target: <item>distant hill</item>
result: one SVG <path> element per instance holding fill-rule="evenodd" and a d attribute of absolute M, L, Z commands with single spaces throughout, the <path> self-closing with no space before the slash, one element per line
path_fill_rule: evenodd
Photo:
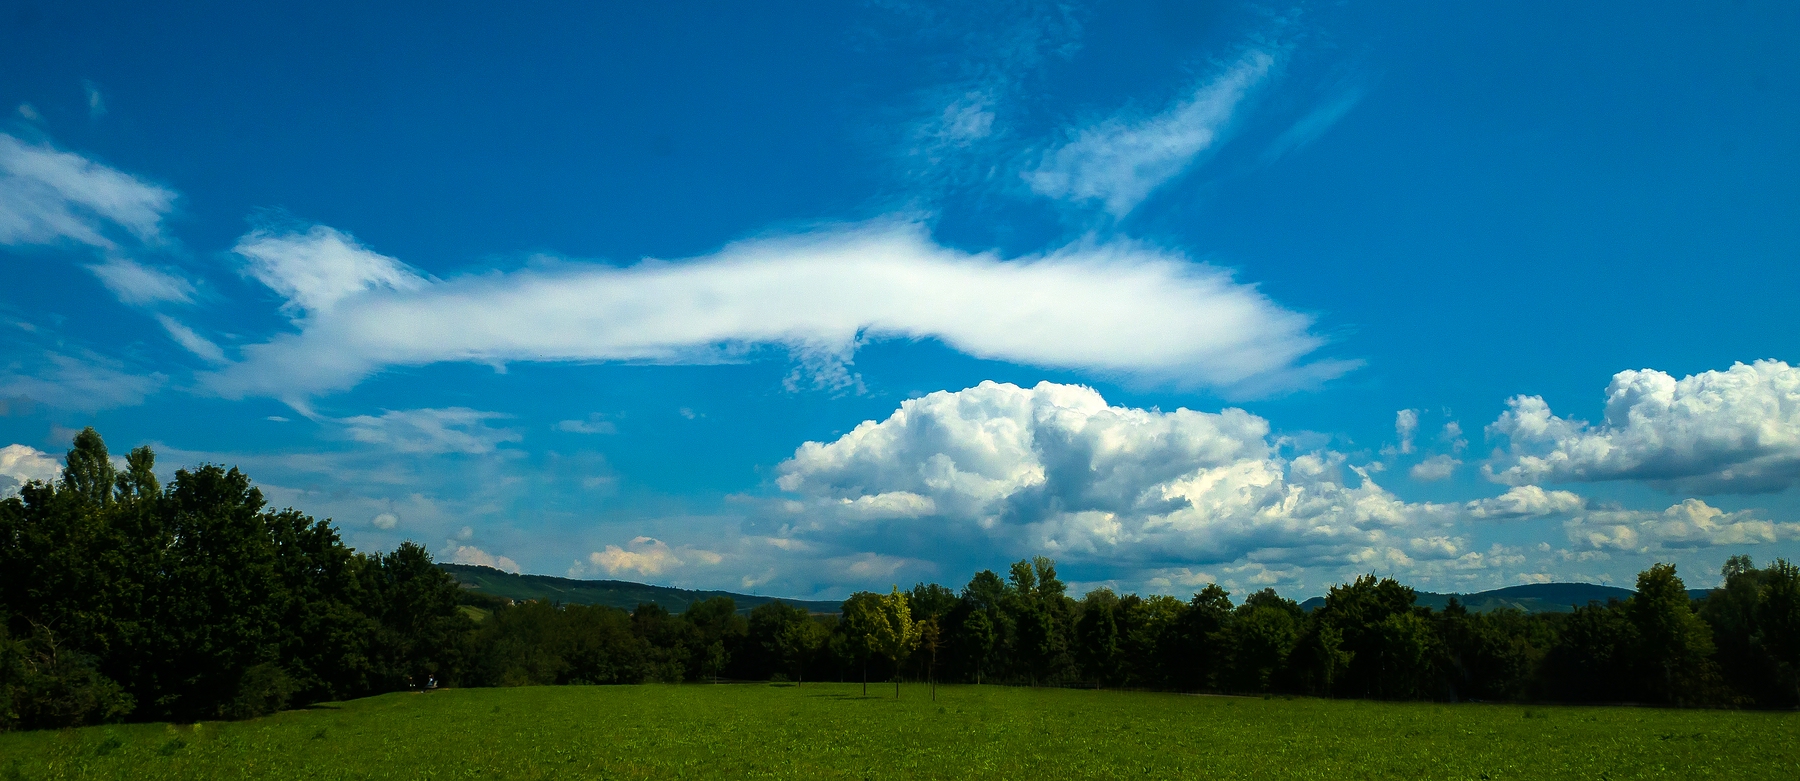
<path fill-rule="evenodd" d="M 842 602 L 798 600 L 715 591 L 698 591 L 612 580 L 582 580 L 540 575 L 517 575 L 486 566 L 440 563 L 440 567 L 468 589 L 482 594 L 521 601 L 539 599 L 562 603 L 604 605 L 632 611 L 641 603 L 655 603 L 674 613 L 680 613 L 691 603 L 721 596 L 731 597 L 742 613 L 764 603 L 779 601 L 817 613 L 838 613 Z"/>
<path fill-rule="evenodd" d="M 1591 601 L 1603 603 L 1610 599 L 1624 600 L 1636 594 L 1633 590 L 1610 586 L 1580 583 L 1548 583 L 1515 586 L 1467 594 L 1444 594 L 1418 591 L 1416 604 L 1441 612 L 1453 596 L 1470 612 L 1485 612 L 1505 608 L 1513 608 L 1529 613 L 1554 612 L 1571 612 L 1575 606 L 1584 606 Z M 1324 597 L 1313 597 L 1301 603 L 1303 609 L 1310 611 L 1324 605 Z M 1710 589 L 1689 589 L 1690 598 L 1699 599 L 1710 593 Z"/>

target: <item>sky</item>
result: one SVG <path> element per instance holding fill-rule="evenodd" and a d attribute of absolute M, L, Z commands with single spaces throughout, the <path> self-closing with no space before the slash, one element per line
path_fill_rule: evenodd
<path fill-rule="evenodd" d="M 165 479 L 202 462 L 243 468 L 272 504 L 335 520 L 348 544 L 372 552 L 416 540 L 440 559 L 525 572 L 820 599 L 928 580 L 958 587 L 977 571 L 1045 554 L 1072 585 L 1187 596 L 1208 582 L 1305 598 L 1367 572 L 1443 593 L 1558 580 L 1627 585 L 1652 562 L 1674 562 L 1691 587 L 1713 586 L 1727 556 L 1800 556 L 1800 145 L 1800 8 L 1790 3 L 1231 3 L 359 4 L 49 4 L 22 0 L 0 18 L 0 493 L 57 474 L 73 433 L 93 425 L 117 455 L 148 444 Z"/>

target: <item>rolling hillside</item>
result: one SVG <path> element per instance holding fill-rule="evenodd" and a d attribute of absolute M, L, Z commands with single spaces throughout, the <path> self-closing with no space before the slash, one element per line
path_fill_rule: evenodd
<path fill-rule="evenodd" d="M 486 595 L 517 600 L 539 599 L 571 604 L 601 604 L 628 610 L 648 601 L 678 614 L 693 602 L 720 596 L 733 598 L 741 613 L 771 601 L 780 601 L 815 613 L 828 614 L 840 612 L 840 601 L 792 599 L 718 591 L 699 591 L 612 580 L 582 580 L 540 575 L 519 575 L 484 566 L 443 563 L 438 565 L 457 579 L 465 588 Z M 1466 594 L 1445 594 L 1417 591 L 1417 604 L 1441 612 L 1453 596 L 1473 613 L 1512 607 L 1529 613 L 1570 611 L 1576 606 L 1613 599 L 1625 600 L 1635 593 L 1630 589 L 1585 583 L 1552 583 L 1523 585 Z M 1309 612 L 1323 605 L 1324 597 L 1312 597 L 1300 603 Z M 1708 589 L 1690 589 L 1690 596 L 1697 599 L 1706 596 Z"/>
<path fill-rule="evenodd" d="M 459 581 L 465 588 L 487 595 L 517 600 L 540 599 L 563 603 L 604 605 L 630 610 L 642 603 L 655 603 L 674 613 L 681 613 L 690 603 L 720 596 L 733 598 L 742 613 L 764 603 L 779 601 L 817 613 L 837 613 L 842 605 L 837 601 L 808 601 L 716 591 L 698 591 L 612 580 L 582 580 L 540 575 L 519 575 L 484 566 L 440 563 L 440 567 Z"/>

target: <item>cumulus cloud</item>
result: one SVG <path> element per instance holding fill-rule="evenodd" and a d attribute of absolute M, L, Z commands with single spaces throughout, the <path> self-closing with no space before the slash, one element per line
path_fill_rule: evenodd
<path fill-rule="evenodd" d="M 493 452 L 500 443 L 520 441 L 523 436 L 515 431 L 490 427 L 484 421 L 507 417 L 501 413 L 480 411 L 461 407 L 385 411 L 379 416 L 356 416 L 340 420 L 350 437 L 357 441 L 384 446 L 403 453 L 439 454 L 446 453 L 481 454 Z"/>
<path fill-rule="evenodd" d="M 1569 491 L 1553 490 L 1547 491 L 1536 485 L 1511 487 L 1500 496 L 1470 502 L 1465 506 L 1468 514 L 1472 518 L 1500 520 L 1532 518 L 1558 514 L 1576 513 L 1585 507 L 1585 499 Z"/>
<path fill-rule="evenodd" d="M 1274 56 L 1255 50 L 1163 113 L 1136 122 L 1118 116 L 1079 130 L 1069 142 L 1047 153 L 1038 167 L 1024 176 L 1034 191 L 1045 196 L 1079 202 L 1096 201 L 1117 218 L 1128 214 L 1154 190 L 1181 173 L 1201 154 L 1216 145 L 1245 96 L 1269 75 L 1275 64 Z"/>
<path fill-rule="evenodd" d="M 46 144 L 32 144 L 0 132 L 0 245 L 43 245 L 69 241 L 103 249 L 115 249 L 121 231 L 139 241 L 153 243 L 162 241 L 162 220 L 172 209 L 176 194 L 74 153 L 60 151 Z"/>
<path fill-rule="evenodd" d="M 212 388 L 226 396 L 315 394 L 346 389 L 386 366 L 453 361 L 617 361 L 699 363 L 743 360 L 758 346 L 782 346 L 824 375 L 842 368 L 859 345 L 872 338 L 936 338 L 969 355 L 1040 366 L 1081 369 L 1145 381 L 1251 393 L 1299 385 L 1343 373 L 1350 363 L 1301 361 L 1322 342 L 1308 331 L 1311 322 L 1218 270 L 1153 247 L 1122 241 L 1078 244 L 1046 255 L 1010 260 L 937 246 L 917 224 L 876 223 L 794 237 L 747 240 L 708 257 L 677 263 L 648 261 L 626 268 L 595 264 L 573 264 L 437 281 L 423 277 L 325 227 L 297 234 L 255 234 L 239 245 L 255 276 L 286 297 L 298 331 L 242 348 L 245 360 L 207 377 Z"/>
<path fill-rule="evenodd" d="M 13 444 L 0 448 L 0 499 L 16 495 L 21 487 L 31 480 L 50 482 L 60 477 L 62 466 L 57 459 L 44 452 L 23 444 Z"/>
<path fill-rule="evenodd" d="M 951 539 L 982 539 L 1010 554 L 1043 553 L 1067 559 L 1162 568 L 1213 562 L 1361 563 L 1388 556 L 1431 532 L 1443 541 L 1399 556 L 1403 560 L 1461 555 L 1456 541 L 1441 530 L 1461 513 L 1458 506 L 1404 503 L 1329 450 L 1284 457 L 1270 444 L 1267 421 L 1238 409 L 1207 413 L 1183 409 L 1168 412 L 1110 406 L 1091 388 L 1044 382 L 1031 389 L 986 381 L 977 387 L 904 401 L 885 421 L 865 421 L 833 443 L 807 442 L 778 467 L 778 487 L 800 497 L 785 504 L 786 535 L 853 535 L 875 524 L 916 534 L 935 546 Z"/>
<path fill-rule="evenodd" d="M 1403 409 L 1396 413 L 1395 431 L 1399 441 L 1399 454 L 1411 454 L 1414 450 L 1414 442 L 1419 426 L 1419 411 L 1412 409 Z"/>
<path fill-rule="evenodd" d="M 1449 478 L 1462 463 L 1462 461 L 1448 454 L 1436 454 L 1412 466 L 1409 471 L 1410 476 L 1415 480 L 1423 482 L 1432 482 Z"/>
<path fill-rule="evenodd" d="M 371 524 L 377 528 L 383 530 L 391 530 L 397 526 L 399 522 L 398 516 L 391 512 L 384 512 L 378 514 L 371 519 Z"/>
<path fill-rule="evenodd" d="M 1598 425 L 1554 415 L 1542 397 L 1521 396 L 1508 400 L 1509 409 L 1487 428 L 1491 435 L 1507 437 L 1511 446 L 1482 469 L 1491 480 L 1512 485 L 1575 481 L 1641 480 L 1669 490 L 1705 495 L 1783 490 L 1800 480 L 1800 370 L 1780 361 L 1764 360 L 1677 379 L 1652 369 L 1616 373 L 1608 387 L 1603 421 Z"/>
<path fill-rule="evenodd" d="M 452 562 L 461 564 L 485 566 L 517 574 L 521 571 L 519 565 L 513 560 L 505 556 L 494 556 L 474 546 L 457 545 L 452 554 Z"/>
<path fill-rule="evenodd" d="M 1687 548 L 1765 544 L 1800 538 L 1800 523 L 1778 523 L 1756 518 L 1753 511 L 1726 512 L 1691 497 L 1660 512 L 1629 510 L 1598 510 L 1589 512 L 1568 521 L 1565 528 L 1571 541 L 1588 548 L 1643 552 Z"/>
<path fill-rule="evenodd" d="M 675 550 L 660 540 L 640 535 L 629 542 L 627 548 L 608 544 L 603 551 L 594 552 L 589 555 L 589 563 L 597 570 L 614 576 L 634 572 L 642 576 L 656 576 L 668 571 L 688 565 L 691 561 L 703 565 L 716 565 L 724 559 L 721 555 L 711 551 L 696 549 L 686 549 L 681 553 L 689 559 L 680 558 Z"/>
<path fill-rule="evenodd" d="M 166 270 L 150 267 L 125 258 L 112 258 L 102 263 L 87 267 L 121 302 L 134 305 L 145 305 L 165 302 L 186 303 L 192 300 L 194 286 L 187 280 Z"/>

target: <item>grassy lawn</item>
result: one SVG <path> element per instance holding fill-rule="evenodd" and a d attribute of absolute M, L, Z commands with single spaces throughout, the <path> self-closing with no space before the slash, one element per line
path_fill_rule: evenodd
<path fill-rule="evenodd" d="M 0 779 L 156 778 L 1048 778 L 1638 778 L 1800 778 L 1800 714 L 1615 708 L 1409 704 L 1184 696 L 1167 694 L 983 687 L 941 687 L 935 704 L 923 686 L 909 685 L 898 702 L 891 687 L 871 685 L 868 699 L 852 684 L 475 689 L 387 695 L 238 723 L 116 725 L 58 732 L 0 734 Z"/>

